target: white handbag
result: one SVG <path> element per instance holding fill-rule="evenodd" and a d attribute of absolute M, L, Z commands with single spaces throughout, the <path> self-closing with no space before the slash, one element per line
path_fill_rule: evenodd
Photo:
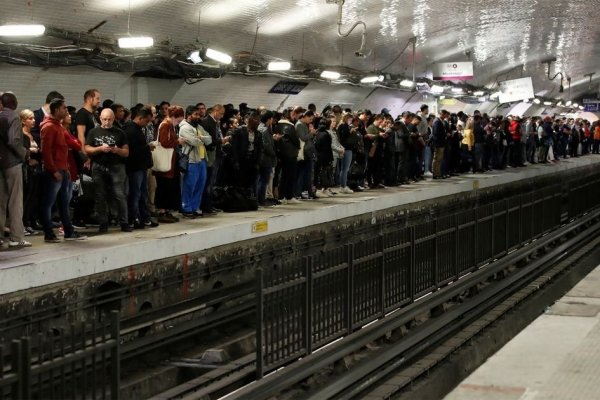
<path fill-rule="evenodd" d="M 304 141 L 300 139 L 299 141 L 300 143 L 300 148 L 298 152 L 297 159 L 297 161 L 303 161 L 304 159 L 304 151 L 305 143 Z"/>
<path fill-rule="evenodd" d="M 166 172 L 171 170 L 172 166 L 172 160 L 174 149 L 172 148 L 166 148 L 161 145 L 159 140 L 155 140 L 157 141 L 151 142 L 156 146 L 152 152 L 152 157 L 153 163 L 152 170 L 158 172 Z"/>

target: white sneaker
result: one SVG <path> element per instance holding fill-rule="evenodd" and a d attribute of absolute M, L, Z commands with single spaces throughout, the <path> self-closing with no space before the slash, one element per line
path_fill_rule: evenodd
<path fill-rule="evenodd" d="M 24 247 L 30 247 L 33 245 L 29 242 L 24 240 L 19 241 L 15 241 L 9 240 L 8 245 L 9 248 Z"/>
<path fill-rule="evenodd" d="M 348 187 L 346 186 L 347 187 L 343 187 L 340 191 L 340 193 L 346 194 L 350 194 L 354 193 L 354 191 Z"/>
<path fill-rule="evenodd" d="M 424 173 L 423 176 L 427 177 L 431 177 L 433 176 L 432 172 L 428 171 Z"/>
<path fill-rule="evenodd" d="M 282 205 L 286 205 L 288 204 L 288 200 L 284 198 L 280 200 L 280 202 Z"/>
<path fill-rule="evenodd" d="M 295 198 L 294 198 L 287 200 L 288 204 L 295 204 L 302 203 L 301 201 Z"/>
<path fill-rule="evenodd" d="M 338 193 L 338 191 L 333 190 L 335 189 L 329 188 L 328 187 L 327 192 L 332 196 L 337 195 Z"/>
<path fill-rule="evenodd" d="M 326 198 L 332 197 L 331 196 L 331 194 L 325 189 L 323 189 L 319 191 L 319 196 Z"/>
<path fill-rule="evenodd" d="M 367 190 L 367 188 L 363 186 L 359 185 L 358 188 L 360 190 L 364 190 L 362 191 Z"/>

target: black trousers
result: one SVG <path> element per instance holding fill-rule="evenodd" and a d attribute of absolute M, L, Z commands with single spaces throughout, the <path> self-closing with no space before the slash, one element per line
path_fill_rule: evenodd
<path fill-rule="evenodd" d="M 294 197 L 294 190 L 296 179 L 297 160 L 294 158 L 285 158 L 281 157 L 281 180 L 279 189 L 280 197 L 289 200 Z"/>

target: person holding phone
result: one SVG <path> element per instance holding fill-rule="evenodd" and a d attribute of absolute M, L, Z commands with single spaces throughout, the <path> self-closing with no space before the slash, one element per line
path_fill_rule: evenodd
<path fill-rule="evenodd" d="M 122 130 L 113 125 L 115 117 L 113 112 L 109 107 L 102 111 L 100 116 L 101 126 L 93 129 L 88 134 L 84 150 L 92 162 L 91 170 L 95 193 L 95 208 L 100 226 L 98 232 L 103 233 L 108 232 L 108 203 L 110 198 L 114 199 L 118 216 L 118 220 L 122 231 L 131 233 L 132 229 L 128 223 L 127 202 L 125 191 L 126 174 L 125 161 L 129 154 L 127 138 Z"/>

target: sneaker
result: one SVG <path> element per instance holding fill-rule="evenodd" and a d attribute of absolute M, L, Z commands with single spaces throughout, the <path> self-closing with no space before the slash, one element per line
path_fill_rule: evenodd
<path fill-rule="evenodd" d="M 301 203 L 301 201 L 295 198 L 293 198 L 288 200 L 287 199 L 288 204 L 297 204 Z"/>
<path fill-rule="evenodd" d="M 433 173 L 429 171 L 428 171 L 424 173 L 423 176 L 428 177 L 433 177 Z"/>
<path fill-rule="evenodd" d="M 329 189 L 328 187 L 327 192 L 330 196 L 334 196 L 338 194 L 337 192 L 330 188 Z"/>
<path fill-rule="evenodd" d="M 197 217 L 194 213 L 190 212 L 182 212 L 181 214 L 184 218 L 191 219 L 196 219 Z"/>
<path fill-rule="evenodd" d="M 25 228 L 25 235 L 35 235 L 37 232 L 31 227 L 29 226 Z"/>
<path fill-rule="evenodd" d="M 72 224 L 74 229 L 84 229 L 86 228 L 86 224 L 82 222 L 76 222 Z"/>
<path fill-rule="evenodd" d="M 74 231 L 71 235 L 67 236 L 64 237 L 65 241 L 71 241 L 82 240 L 86 240 L 87 238 L 87 236 L 79 234 L 78 232 Z"/>
<path fill-rule="evenodd" d="M 60 243 L 61 241 L 58 237 L 54 236 L 50 236 L 52 237 L 45 237 L 44 240 L 47 243 Z"/>
<path fill-rule="evenodd" d="M 319 197 L 320 196 L 324 198 L 328 198 L 331 197 L 331 193 L 330 195 L 329 193 L 326 189 L 322 189 L 319 193 Z"/>
<path fill-rule="evenodd" d="M 8 245 L 9 248 L 12 248 L 31 247 L 32 244 L 29 242 L 24 240 L 18 241 L 9 240 Z"/>
<path fill-rule="evenodd" d="M 361 191 L 367 190 L 367 188 L 361 185 L 360 184 L 357 188 Z"/>
<path fill-rule="evenodd" d="M 289 203 L 287 199 L 283 198 L 285 199 L 281 199 L 280 202 L 280 204 L 285 205 L 287 205 Z"/>
<path fill-rule="evenodd" d="M 172 219 L 168 217 L 166 213 L 162 213 L 158 215 L 158 222 L 161 223 L 173 223 L 176 222 Z"/>
<path fill-rule="evenodd" d="M 342 188 L 341 187 L 340 193 L 345 194 L 350 194 L 354 193 L 354 191 L 348 187 L 347 186 Z"/>
<path fill-rule="evenodd" d="M 159 224 L 150 219 L 146 221 L 142 224 L 146 227 L 154 228 L 159 226 Z"/>
<path fill-rule="evenodd" d="M 132 232 L 133 230 L 131 226 L 129 224 L 125 223 L 121 223 L 120 225 L 122 233 L 123 232 Z"/>
<path fill-rule="evenodd" d="M 133 229 L 140 230 L 145 228 L 145 224 L 140 222 L 140 221 L 136 219 L 131 225 L 133 226 Z"/>
<path fill-rule="evenodd" d="M 203 214 L 202 210 L 198 210 L 200 211 L 194 211 L 192 214 L 196 217 L 202 217 L 203 215 Z"/>
<path fill-rule="evenodd" d="M 168 212 L 166 214 L 167 218 L 171 219 L 173 223 L 174 222 L 179 222 L 179 218 L 175 217 L 175 216 Z"/>
<path fill-rule="evenodd" d="M 107 233 L 108 231 L 108 224 L 100 224 L 98 231 L 100 233 Z"/>

